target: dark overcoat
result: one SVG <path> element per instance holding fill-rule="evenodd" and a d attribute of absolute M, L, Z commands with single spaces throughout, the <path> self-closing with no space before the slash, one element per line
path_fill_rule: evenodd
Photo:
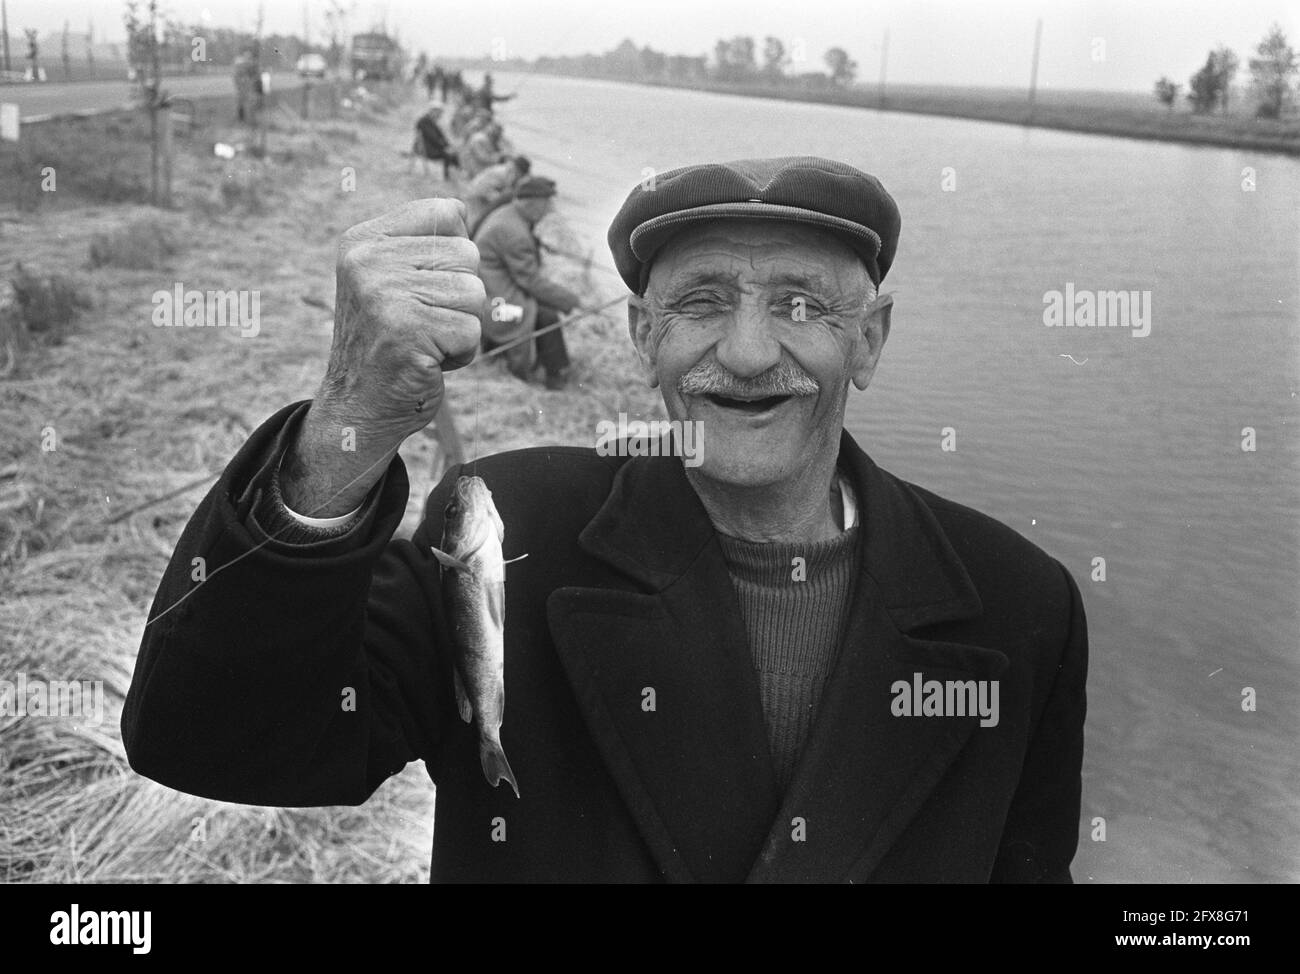
<path fill-rule="evenodd" d="M 122 723 L 133 768 L 176 789 L 231 802 L 286 806 L 358 804 L 412 759 L 423 758 L 437 787 L 432 877 L 435 881 L 1068 881 L 1079 828 L 1087 640 L 1079 589 L 1063 567 L 1010 528 L 883 472 L 844 432 L 839 460 L 860 500 L 863 549 L 845 638 L 792 784 L 779 795 L 738 601 L 713 526 L 675 457 L 604 457 L 586 448 L 536 448 L 483 458 L 473 470 L 487 481 L 506 527 L 505 556 L 530 555 L 507 569 L 505 746 L 523 797 L 485 783 L 473 730 L 457 718 L 437 564 L 430 553 L 457 469 L 433 493 L 428 517 L 410 540 L 391 540 L 406 505 L 409 481 L 395 458 L 350 540 L 295 547 L 265 537 L 250 512 L 305 408 L 284 408 L 255 432 L 193 515 L 162 580 L 145 633 Z M 927 679 L 1000 681 L 997 726 L 980 726 L 979 717 L 896 717 L 893 686 L 920 673 Z M 195 557 L 206 559 L 206 582 L 192 581 Z"/>

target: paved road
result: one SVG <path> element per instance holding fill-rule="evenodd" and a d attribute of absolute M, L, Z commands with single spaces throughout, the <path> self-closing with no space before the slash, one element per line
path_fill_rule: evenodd
<path fill-rule="evenodd" d="M 123 78 L 119 80 L 46 84 L 0 84 L 0 102 L 18 103 L 21 118 L 25 120 L 34 116 L 114 109 L 129 104 L 133 84 Z M 163 90 L 178 96 L 234 95 L 233 79 L 227 72 L 198 76 L 181 76 L 164 78 Z M 284 88 L 296 88 L 302 83 L 294 73 L 288 72 L 272 75 L 272 91 Z"/>

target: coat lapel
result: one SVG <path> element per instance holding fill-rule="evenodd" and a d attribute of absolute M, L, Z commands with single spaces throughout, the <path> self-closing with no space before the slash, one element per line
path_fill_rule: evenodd
<path fill-rule="evenodd" d="M 578 540 L 607 570 L 589 586 L 559 588 L 547 600 L 552 635 L 591 734 L 664 877 L 676 881 L 759 881 L 862 880 L 869 875 L 933 790 L 972 732 L 975 718 L 898 719 L 891 714 L 892 684 L 921 672 L 925 679 L 994 679 L 1009 661 L 997 650 L 912 637 L 909 632 L 933 624 L 977 617 L 983 610 L 974 586 L 933 515 L 915 492 L 883 472 L 843 433 L 839 463 L 854 482 L 863 530 L 861 556 L 846 635 L 785 801 L 778 795 L 757 685 L 739 606 L 714 529 L 675 456 L 632 458 L 618 470 L 609 497 Z M 802 841 L 794 841 L 795 818 L 803 819 Z"/>
<path fill-rule="evenodd" d="M 891 713 L 892 687 L 900 679 L 910 687 L 916 672 L 926 680 L 993 679 L 1006 667 L 1006 657 L 997 650 L 909 638 L 893 627 L 869 576 L 861 575 L 847 635 L 786 798 L 748 880 L 754 882 L 864 881 L 927 799 L 970 736 L 978 718 L 897 718 Z M 795 822 L 803 822 L 799 840 L 795 842 Z"/>
<path fill-rule="evenodd" d="M 983 611 L 977 592 L 931 512 L 912 491 L 878 469 L 845 433 L 839 461 L 855 483 L 862 511 L 863 547 L 845 638 L 787 795 L 748 880 L 758 882 L 864 881 L 924 804 L 975 728 L 977 718 L 896 718 L 891 711 L 895 681 L 910 684 L 917 672 L 925 679 L 993 680 L 1009 665 L 1006 655 L 994 649 L 910 637 L 908 629 L 978 616 Z M 803 822 L 796 842 L 796 818 Z"/>
<path fill-rule="evenodd" d="M 630 811 L 665 877 L 677 881 L 740 881 L 745 878 L 769 830 L 779 802 L 757 686 L 736 596 L 711 523 L 675 457 L 632 459 L 620 468 L 608 501 L 580 537 L 582 547 L 626 577 L 622 588 L 572 587 L 557 589 L 547 602 L 551 632 L 590 731 Z M 665 512 L 672 512 L 670 532 L 665 530 Z"/>

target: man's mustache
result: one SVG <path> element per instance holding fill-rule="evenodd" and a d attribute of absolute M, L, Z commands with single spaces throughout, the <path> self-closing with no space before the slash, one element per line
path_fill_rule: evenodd
<path fill-rule="evenodd" d="M 713 360 L 697 364 L 680 377 L 677 384 L 679 392 L 684 395 L 714 395 L 736 399 L 754 399 L 778 396 L 812 396 L 820 391 L 820 384 L 803 369 L 785 359 L 757 376 L 742 379 Z"/>

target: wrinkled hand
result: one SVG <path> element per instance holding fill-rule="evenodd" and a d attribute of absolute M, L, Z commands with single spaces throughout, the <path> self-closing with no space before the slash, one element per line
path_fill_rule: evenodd
<path fill-rule="evenodd" d="M 345 232 L 338 247 L 335 328 L 326 376 L 280 469 L 279 480 L 284 501 L 297 513 L 321 517 L 339 516 L 357 508 L 382 476 L 404 439 L 431 423 L 445 396 L 443 373 L 470 363 L 478 349 L 485 290 L 477 274 L 479 250 L 466 236 L 464 204 L 452 199 L 415 200 Z"/>
<path fill-rule="evenodd" d="M 467 236 L 464 204 L 454 199 L 415 200 L 344 232 L 338 248 L 334 337 L 326 375 L 317 398 L 321 410 L 374 432 L 387 431 L 400 440 L 428 425 L 444 398 L 443 373 L 464 366 L 474 358 L 480 342 L 479 313 L 485 301 L 484 287 L 477 275 L 479 252 Z"/>

